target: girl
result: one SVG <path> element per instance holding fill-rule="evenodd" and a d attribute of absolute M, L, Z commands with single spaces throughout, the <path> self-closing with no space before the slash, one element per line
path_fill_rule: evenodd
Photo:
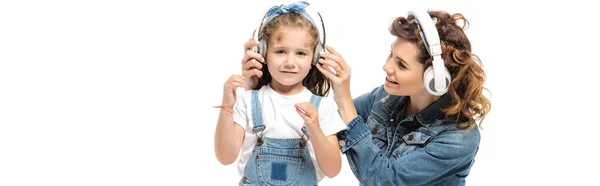
<path fill-rule="evenodd" d="M 241 175 L 240 185 L 316 185 L 324 176 L 333 177 L 341 170 L 341 158 L 336 133 L 346 128 L 332 103 L 321 99 L 328 94 L 330 82 L 314 65 L 318 59 L 318 53 L 324 44 L 324 37 L 321 26 L 320 16 L 309 16 L 305 9 L 308 3 L 298 2 L 288 5 L 274 6 L 267 13 L 257 33 L 262 45 L 257 47 L 257 53 L 248 50 L 248 54 L 264 63 L 265 67 L 260 69 L 263 76 L 257 80 L 257 86 L 240 96 L 236 96 L 236 88 L 245 86 L 244 79 L 241 75 L 232 75 L 224 85 L 223 100 L 215 134 L 215 152 L 218 160 L 223 164 L 230 164 L 235 161 L 239 153 L 238 169 Z"/>

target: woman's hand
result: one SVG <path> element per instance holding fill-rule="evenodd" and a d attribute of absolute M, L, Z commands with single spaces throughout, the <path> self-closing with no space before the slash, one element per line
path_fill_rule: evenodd
<path fill-rule="evenodd" d="M 244 57 L 242 60 L 242 75 L 246 80 L 246 89 L 251 89 L 255 87 L 258 83 L 259 78 L 263 75 L 261 70 L 265 61 L 261 54 L 253 51 L 253 48 L 261 44 L 252 38 L 244 44 L 244 53 L 245 51 Z"/>
<path fill-rule="evenodd" d="M 353 102 L 352 97 L 350 91 L 350 84 L 351 68 L 345 61 L 341 55 L 331 47 L 327 46 L 326 48 L 329 53 L 320 54 L 325 59 L 319 59 L 319 64 L 315 65 L 324 75 L 332 81 L 332 87 L 334 94 L 334 99 L 338 107 L 340 116 L 347 125 L 351 120 L 357 116 L 357 112 Z M 333 69 L 334 71 L 330 70 Z"/>
<path fill-rule="evenodd" d="M 326 46 L 326 48 L 329 53 L 322 53 L 320 54 L 323 59 L 319 59 L 319 64 L 315 65 L 326 77 L 332 81 L 332 86 L 334 93 L 334 98 L 336 102 L 338 102 L 347 99 L 351 99 L 350 90 L 350 83 L 351 69 L 349 65 L 345 61 L 341 55 L 330 46 Z"/>

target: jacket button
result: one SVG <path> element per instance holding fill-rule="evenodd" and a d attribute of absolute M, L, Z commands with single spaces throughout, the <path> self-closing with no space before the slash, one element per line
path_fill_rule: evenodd
<path fill-rule="evenodd" d="M 258 138 L 257 141 L 257 145 L 260 146 L 264 143 L 263 142 L 262 138 Z"/>
<path fill-rule="evenodd" d="M 242 179 L 242 183 L 246 183 L 245 184 L 249 183 L 247 177 L 243 177 Z"/>
<path fill-rule="evenodd" d="M 375 128 L 370 132 L 373 134 L 377 134 L 378 130 L 379 129 Z"/>
<path fill-rule="evenodd" d="M 340 140 L 339 143 L 340 147 L 342 147 L 346 145 L 346 142 L 344 140 Z"/>
<path fill-rule="evenodd" d="M 414 139 L 414 135 L 412 133 L 410 136 L 409 134 L 408 140 L 412 141 Z"/>

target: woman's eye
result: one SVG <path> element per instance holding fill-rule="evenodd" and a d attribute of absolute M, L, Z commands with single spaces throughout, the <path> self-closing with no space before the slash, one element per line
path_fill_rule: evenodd
<path fill-rule="evenodd" d="M 396 62 L 401 69 L 406 69 L 406 67 L 402 62 L 398 61 L 396 61 Z"/>

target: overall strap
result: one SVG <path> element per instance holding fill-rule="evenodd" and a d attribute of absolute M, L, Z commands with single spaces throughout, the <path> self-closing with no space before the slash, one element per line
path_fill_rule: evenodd
<path fill-rule="evenodd" d="M 252 113 L 252 117 L 254 125 L 253 129 L 252 130 L 256 133 L 262 132 L 265 128 L 262 117 L 262 110 L 261 105 L 258 98 L 258 90 L 251 90 L 252 95 L 251 99 Z M 262 137 L 262 136 L 263 135 L 259 136 Z"/>
<path fill-rule="evenodd" d="M 313 104 L 316 109 L 318 110 L 320 102 L 322 98 L 321 96 L 315 95 L 314 94 L 312 95 L 310 100 L 311 104 Z"/>

